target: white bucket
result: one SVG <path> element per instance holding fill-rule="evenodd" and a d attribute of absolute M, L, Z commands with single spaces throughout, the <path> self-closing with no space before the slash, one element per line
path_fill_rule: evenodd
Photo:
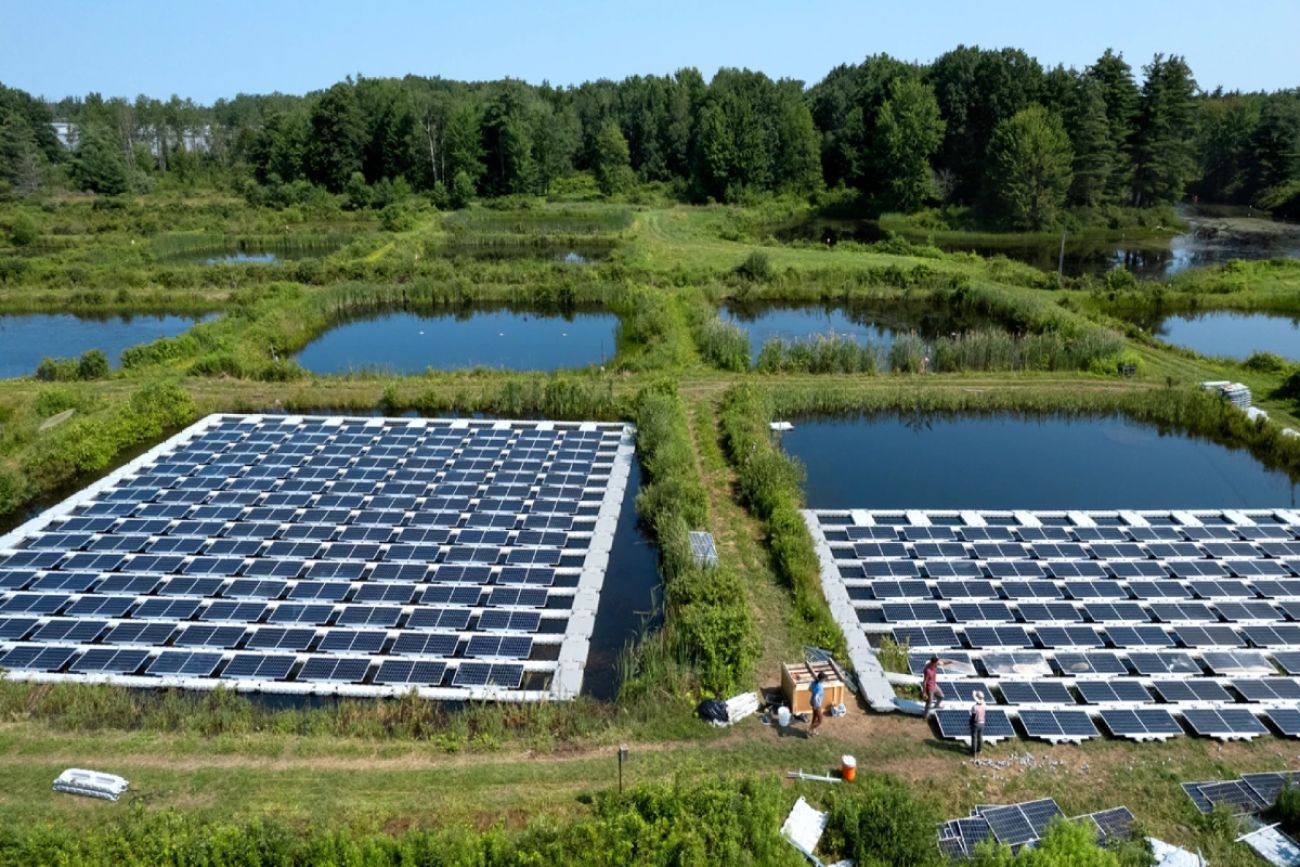
<path fill-rule="evenodd" d="M 789 707 L 783 706 L 778 709 L 778 723 L 781 728 L 785 728 L 789 726 L 791 719 L 791 713 Z"/>

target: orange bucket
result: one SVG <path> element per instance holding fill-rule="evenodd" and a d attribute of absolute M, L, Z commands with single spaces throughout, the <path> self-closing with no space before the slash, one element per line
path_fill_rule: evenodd
<path fill-rule="evenodd" d="M 843 755 L 841 762 L 841 776 L 844 781 L 851 782 L 855 780 L 856 776 L 856 758 L 850 755 Z"/>

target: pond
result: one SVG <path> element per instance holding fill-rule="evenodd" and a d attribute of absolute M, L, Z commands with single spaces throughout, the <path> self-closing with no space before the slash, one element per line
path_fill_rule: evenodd
<path fill-rule="evenodd" d="M 642 633 L 660 628 L 662 624 L 662 580 L 659 573 L 657 551 L 637 517 L 635 503 L 642 481 L 640 464 L 633 460 L 596 613 L 584 678 L 583 693 L 604 701 L 616 699 L 620 682 L 619 657 L 627 645 L 636 641 Z"/>
<path fill-rule="evenodd" d="M 872 417 L 793 419 L 794 429 L 779 435 L 786 450 L 805 464 L 808 507 L 820 509 L 873 508 L 1100 509 L 1296 507 L 1298 485 L 1283 472 L 1266 469 L 1247 452 L 1179 434 L 1161 434 L 1154 428 L 1116 417 L 1026 419 L 1007 415 L 989 416 L 885 415 Z"/>
<path fill-rule="evenodd" d="M 213 317 L 141 314 L 95 317 L 84 317 L 67 314 L 21 314 L 17 315 L 0 315 L 0 379 L 32 375 L 44 357 L 76 357 L 91 349 L 103 349 L 114 369 L 119 365 L 121 352 L 126 348 L 183 333 L 196 323 Z"/>
<path fill-rule="evenodd" d="M 488 235 L 480 237 L 455 237 L 443 243 L 438 249 L 439 255 L 448 258 L 463 258 L 487 261 L 513 261 L 518 260 L 547 261 L 571 265 L 579 265 L 602 261 L 609 258 L 617 245 L 617 241 L 594 238 L 577 241 L 554 241 L 549 239 L 524 236 L 508 236 L 504 237 Z"/>
<path fill-rule="evenodd" d="M 1153 332 L 1161 339 L 1169 343 L 1187 347 L 1203 355 L 1227 357 L 1243 360 L 1258 352 L 1269 352 L 1293 360 L 1300 360 L 1300 319 L 1274 315 L 1225 312 L 1171 316 L 1160 322 Z"/>
<path fill-rule="evenodd" d="M 335 326 L 306 347 L 296 360 L 305 368 L 317 374 L 338 374 L 364 370 L 382 370 L 402 374 L 419 374 L 429 369 L 449 370 L 479 367 L 548 371 L 602 364 L 614 355 L 617 317 L 608 313 L 543 314 L 513 310 L 476 308 L 465 311 L 434 313 L 393 312 L 355 318 Z"/>
<path fill-rule="evenodd" d="M 897 334 L 916 332 L 928 339 L 954 332 L 966 331 L 990 324 L 987 320 L 973 315 L 931 308 L 919 310 L 900 303 L 844 306 L 834 305 L 803 305 L 747 304 L 732 301 L 720 311 L 721 318 L 748 330 L 752 363 L 756 361 L 764 344 L 771 340 L 798 341 L 827 336 L 848 337 L 859 343 L 871 343 L 886 351 Z"/>
<path fill-rule="evenodd" d="M 291 238 L 277 237 L 244 238 L 201 236 L 166 236 L 155 242 L 154 251 L 160 261 L 175 264 L 232 265 L 259 265 L 323 257 L 339 249 L 352 239 L 352 235 L 323 234 L 296 236 Z"/>
<path fill-rule="evenodd" d="M 1181 207 L 1178 215 L 1190 226 L 1186 232 L 1172 237 L 1167 241 L 1145 239 L 1139 243 L 1124 238 L 1104 240 L 1082 239 L 1066 234 L 1063 262 L 1059 236 L 1049 241 L 1022 241 L 1023 236 L 1007 235 L 1005 242 L 990 243 L 990 235 L 980 234 L 977 241 L 935 239 L 934 245 L 947 252 L 973 252 L 985 257 L 1003 256 L 1048 271 L 1056 271 L 1061 264 L 1066 276 L 1100 275 L 1120 267 L 1140 278 L 1164 280 L 1184 270 L 1225 263 L 1234 259 L 1300 258 L 1300 226 L 1262 219 L 1246 210 Z M 817 243 L 832 246 L 843 242 L 872 243 L 885 240 L 889 235 L 876 221 L 832 219 L 813 217 L 777 229 L 773 234 L 779 240 Z M 928 232 L 904 232 L 907 238 L 916 243 L 929 243 Z"/>

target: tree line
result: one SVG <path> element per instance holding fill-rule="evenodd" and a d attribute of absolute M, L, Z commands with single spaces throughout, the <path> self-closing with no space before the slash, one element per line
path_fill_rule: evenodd
<path fill-rule="evenodd" d="M 747 70 L 722 69 L 708 82 L 696 69 L 557 87 L 510 80 L 476 83 L 410 76 L 401 79 L 351 78 L 308 96 L 241 95 L 203 107 L 182 99 L 106 99 L 96 94 L 49 103 L 0 85 L 0 175 L 10 194 L 25 194 L 52 183 L 112 194 L 165 184 L 233 186 L 268 204 L 285 203 L 316 187 L 342 194 L 359 207 L 413 192 L 432 196 L 437 204 L 457 206 L 475 196 L 546 195 L 579 172 L 607 196 L 625 193 L 639 183 L 660 183 L 682 200 L 736 202 L 772 194 L 813 195 L 824 189 L 848 189 L 869 209 L 910 212 L 940 203 L 969 207 L 986 223 L 1029 229 L 1051 227 L 1067 209 L 1162 206 L 1190 198 L 1295 210 L 1300 203 L 1300 88 L 1267 93 L 1203 92 L 1182 57 L 1157 55 L 1138 71 L 1110 49 L 1084 70 L 1045 67 L 1021 50 L 961 46 L 924 65 L 880 55 L 837 67 L 813 87 Z M 76 142 L 63 148 L 49 126 L 55 118 L 72 124 Z"/>

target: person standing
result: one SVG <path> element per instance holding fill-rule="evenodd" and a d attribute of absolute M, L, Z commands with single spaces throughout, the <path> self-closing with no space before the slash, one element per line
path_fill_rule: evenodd
<path fill-rule="evenodd" d="M 932 702 L 934 711 L 938 710 L 945 696 L 937 684 L 937 668 L 947 665 L 947 661 L 942 661 L 936 656 L 932 656 L 923 670 L 922 694 L 925 701 L 924 715 L 927 719 L 931 714 Z"/>
<path fill-rule="evenodd" d="M 970 711 L 971 757 L 977 757 L 982 748 L 983 736 L 986 717 L 985 701 L 982 691 L 975 691 L 973 695 L 974 701 Z"/>
<path fill-rule="evenodd" d="M 823 721 L 824 687 L 824 682 L 828 675 L 824 672 L 819 672 L 810 686 L 809 694 L 812 717 L 808 730 L 808 737 L 813 737 Z"/>

